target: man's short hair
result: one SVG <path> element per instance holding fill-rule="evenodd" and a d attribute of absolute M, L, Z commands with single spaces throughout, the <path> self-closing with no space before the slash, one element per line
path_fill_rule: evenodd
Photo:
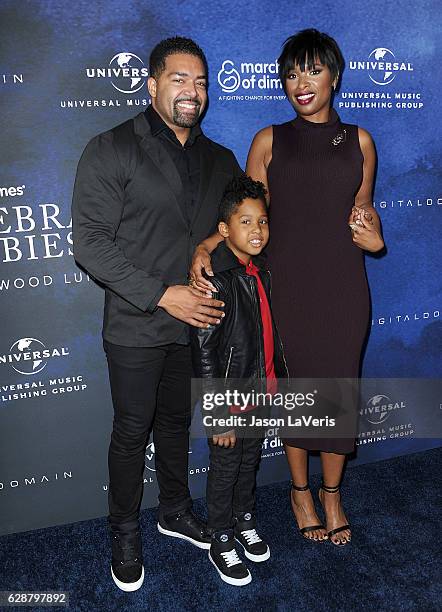
<path fill-rule="evenodd" d="M 327 34 L 314 29 L 305 29 L 286 39 L 280 56 L 278 60 L 279 66 L 279 76 L 285 91 L 285 82 L 289 72 L 298 64 L 303 72 L 306 65 L 309 70 L 313 69 L 315 62 L 319 59 L 321 63 L 329 68 L 333 80 L 337 79 L 342 73 L 344 66 L 344 60 L 341 52 L 335 40 Z"/>
<path fill-rule="evenodd" d="M 192 55 L 201 59 L 205 69 L 206 75 L 208 75 L 208 66 L 206 58 L 201 48 L 191 39 L 182 37 L 172 37 L 163 40 L 156 45 L 150 54 L 149 63 L 149 75 L 157 79 L 165 69 L 166 58 L 171 55 L 181 53 Z"/>
<path fill-rule="evenodd" d="M 236 212 L 243 201 L 248 198 L 261 200 L 267 208 L 266 196 L 267 192 L 263 183 L 255 180 L 246 175 L 242 175 L 234 178 L 228 183 L 223 194 L 219 208 L 218 221 L 228 223 L 232 215 Z"/>

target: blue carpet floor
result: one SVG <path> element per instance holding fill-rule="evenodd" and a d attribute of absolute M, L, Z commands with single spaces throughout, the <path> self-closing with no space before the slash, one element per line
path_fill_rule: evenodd
<path fill-rule="evenodd" d="M 253 575 L 252 584 L 241 588 L 228 586 L 221 581 L 207 558 L 207 553 L 184 542 L 162 536 L 157 532 L 155 510 L 142 511 L 142 522 L 146 575 L 143 587 L 136 593 L 124 594 L 115 587 L 110 577 L 108 537 L 106 519 L 100 519 L 0 538 L 0 590 L 64 590 L 70 593 L 70 610 L 92 611 L 238 611 L 242 612 L 303 611 L 411 611 L 428 612 L 442 610 L 440 497 L 442 448 L 348 469 L 342 490 L 347 514 L 353 529 L 353 543 L 343 548 L 305 541 L 297 532 L 288 501 L 288 482 L 259 488 L 257 514 L 261 530 L 270 543 L 272 555 L 268 562 L 259 564 L 248 563 Z M 197 512 L 204 515 L 204 502 L 199 500 L 194 506 Z M 319 484 L 319 477 L 312 477 L 315 493 Z"/>

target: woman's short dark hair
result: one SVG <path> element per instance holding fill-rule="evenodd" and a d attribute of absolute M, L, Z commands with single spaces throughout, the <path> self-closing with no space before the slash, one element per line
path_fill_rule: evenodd
<path fill-rule="evenodd" d="M 223 194 L 221 202 L 219 207 L 218 222 L 223 222 L 228 223 L 232 215 L 236 212 L 243 201 L 248 198 L 259 200 L 267 207 L 266 197 L 267 191 L 263 183 L 259 181 L 255 181 L 245 174 L 234 178 L 228 183 Z"/>
<path fill-rule="evenodd" d="M 208 75 L 208 66 L 206 58 L 201 48 L 191 39 L 182 37 L 172 37 L 163 40 L 156 45 L 150 54 L 149 63 L 149 75 L 157 79 L 165 69 L 165 62 L 167 57 L 174 54 L 182 53 L 192 55 L 201 59 L 205 69 L 206 75 Z"/>
<path fill-rule="evenodd" d="M 278 60 L 279 66 L 279 75 L 284 89 L 287 76 L 294 65 L 299 65 L 303 72 L 307 63 L 307 69 L 312 70 L 316 60 L 318 60 L 329 68 L 333 80 L 337 79 L 342 73 L 344 65 L 344 60 L 341 52 L 335 40 L 326 33 L 322 33 L 315 29 L 305 29 L 290 37 L 285 41 L 282 52 Z"/>

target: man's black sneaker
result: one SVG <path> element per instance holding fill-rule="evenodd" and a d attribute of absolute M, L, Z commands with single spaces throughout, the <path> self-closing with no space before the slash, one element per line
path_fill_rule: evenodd
<path fill-rule="evenodd" d="M 234 532 L 235 538 L 241 545 L 244 548 L 245 556 L 249 559 L 255 562 L 261 562 L 270 558 L 270 550 L 268 546 L 259 536 L 256 531 L 256 523 L 255 518 L 252 514 L 247 512 L 234 516 Z"/>
<path fill-rule="evenodd" d="M 196 546 L 203 549 L 209 549 L 211 542 L 211 535 L 207 528 L 206 524 L 194 515 L 190 508 L 174 514 L 166 515 L 160 514 L 157 526 L 159 532 L 165 535 L 182 539 L 190 542 Z"/>
<path fill-rule="evenodd" d="M 208 555 L 210 560 L 217 570 L 222 580 L 230 585 L 239 586 L 243 586 L 251 582 L 252 577 L 249 571 L 239 557 L 235 548 L 235 541 L 234 534 L 232 529 L 214 532 L 212 536 L 212 543 Z"/>
<path fill-rule="evenodd" d="M 111 571 L 112 577 L 116 585 L 122 590 L 126 592 L 130 592 L 138 590 L 142 586 L 144 579 L 144 572 L 140 531 L 135 531 L 128 534 L 112 534 L 112 556 Z"/>

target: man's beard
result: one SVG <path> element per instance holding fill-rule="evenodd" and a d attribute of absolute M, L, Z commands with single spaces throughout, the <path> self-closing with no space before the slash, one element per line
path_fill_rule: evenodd
<path fill-rule="evenodd" d="M 184 128 L 192 128 L 198 123 L 199 119 L 201 104 L 199 100 L 179 99 L 174 102 L 173 109 L 173 122 L 176 126 Z M 180 102 L 190 102 L 196 104 L 195 111 L 195 115 L 189 115 L 181 111 L 177 105 Z"/>

